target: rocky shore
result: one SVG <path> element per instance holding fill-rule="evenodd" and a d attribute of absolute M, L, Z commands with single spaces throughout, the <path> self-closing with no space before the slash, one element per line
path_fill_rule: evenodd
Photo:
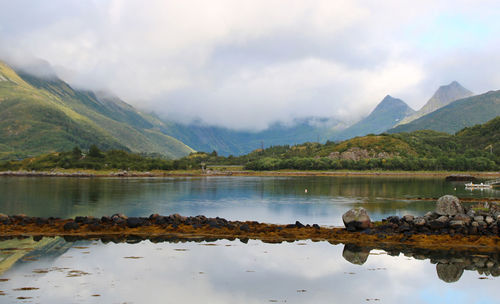
<path fill-rule="evenodd" d="M 496 203 L 487 202 L 482 205 L 468 208 L 462 206 L 459 200 L 452 196 L 444 196 L 437 201 L 436 210 L 421 217 L 417 217 L 409 215 L 401 217 L 392 216 L 377 222 L 372 222 L 364 208 L 354 208 L 345 213 L 343 219 L 346 227 L 321 227 L 317 224 L 305 225 L 297 221 L 293 224 L 283 225 L 270 224 L 253 221 L 231 221 L 221 218 L 208 218 L 204 216 L 185 217 L 178 214 L 165 216 L 154 214 L 148 217 L 128 217 L 122 214 L 116 214 L 99 218 L 88 216 L 78 216 L 73 219 L 45 218 L 16 215 L 9 216 L 0 214 L 0 240 L 16 237 L 32 237 L 37 238 L 57 236 L 63 236 L 72 240 L 97 238 L 120 241 L 133 239 L 137 240 L 150 239 L 197 239 L 202 238 L 225 239 L 255 239 L 275 243 L 299 240 L 328 241 L 332 243 L 349 243 L 376 248 L 382 246 L 391 246 L 401 244 L 420 248 L 443 249 L 473 249 L 477 251 L 500 251 L 499 223 L 500 225 L 500 209 Z"/>

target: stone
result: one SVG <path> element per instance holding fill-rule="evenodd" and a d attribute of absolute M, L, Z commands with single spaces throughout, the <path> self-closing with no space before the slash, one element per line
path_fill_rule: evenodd
<path fill-rule="evenodd" d="M 421 217 L 416 217 L 418 218 L 415 218 L 413 222 L 415 226 L 423 226 L 427 223 L 426 222 L 425 218 Z"/>
<path fill-rule="evenodd" d="M 430 228 L 434 230 L 436 230 L 444 228 L 447 226 L 449 219 L 447 216 L 442 216 L 438 218 L 429 222 Z"/>
<path fill-rule="evenodd" d="M 406 221 L 408 223 L 412 223 L 414 220 L 414 216 L 412 215 L 406 215 L 404 216 L 403 217 L 404 221 Z"/>
<path fill-rule="evenodd" d="M 127 227 L 132 228 L 136 228 L 142 226 L 143 226 L 145 221 L 143 219 L 136 217 L 130 217 L 126 219 L 126 223 Z"/>
<path fill-rule="evenodd" d="M 466 226 L 465 222 L 461 220 L 451 220 L 449 223 L 450 227 L 454 229 L 457 229 L 462 228 Z"/>
<path fill-rule="evenodd" d="M 242 231 L 248 232 L 250 230 L 249 225 L 245 223 L 246 224 L 243 224 L 238 228 Z"/>
<path fill-rule="evenodd" d="M 65 224 L 64 223 L 63 229 L 66 231 L 72 230 L 76 230 L 80 228 L 78 223 L 74 222 L 69 222 Z"/>
<path fill-rule="evenodd" d="M 305 227 L 301 222 L 297 221 L 296 220 L 295 226 L 298 228 L 304 228 Z"/>
<path fill-rule="evenodd" d="M 484 220 L 488 225 L 492 224 L 494 221 L 494 219 L 490 216 L 486 216 Z"/>
<path fill-rule="evenodd" d="M 8 215 L 1 213 L 0 214 L 0 221 L 7 220 L 9 218 Z"/>
<path fill-rule="evenodd" d="M 371 221 L 369 216 L 367 212 L 364 208 L 360 207 L 356 207 L 356 208 L 351 209 L 342 215 L 342 219 L 346 228 L 351 227 L 355 227 L 353 228 L 364 230 L 362 229 L 370 228 L 371 224 Z"/>
<path fill-rule="evenodd" d="M 474 216 L 474 221 L 479 222 L 479 221 L 483 221 L 484 219 L 484 217 L 480 215 L 476 216 Z"/>
<path fill-rule="evenodd" d="M 472 218 L 467 215 L 463 214 L 458 214 L 453 217 L 453 220 L 458 221 L 462 221 L 467 225 L 469 225 L 470 224 L 472 220 L 470 219 Z"/>
<path fill-rule="evenodd" d="M 465 211 L 462 205 L 457 197 L 452 195 L 447 195 L 440 197 L 437 202 L 436 209 L 436 213 L 440 215 L 444 215 L 451 216 L 458 214 L 463 214 Z"/>

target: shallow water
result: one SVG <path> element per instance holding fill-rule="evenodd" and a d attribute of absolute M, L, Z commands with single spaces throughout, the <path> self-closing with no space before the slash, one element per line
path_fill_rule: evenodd
<path fill-rule="evenodd" d="M 286 303 L 484 303 L 495 303 L 500 295 L 497 278 L 492 276 L 500 273 L 499 264 L 492 262 L 484 255 L 457 257 L 438 257 L 416 255 L 420 260 L 400 254 L 392 257 L 382 250 L 349 251 L 344 245 L 333 245 L 326 242 L 303 241 L 290 243 L 270 244 L 252 240 L 245 243 L 238 241 L 220 240 L 215 242 L 155 243 L 144 241 L 136 244 L 120 243 L 105 244 L 100 241 L 80 241 L 70 244 L 59 237 L 34 242 L 30 239 L 4 241 L 0 243 L 2 249 L 0 267 L 4 265 L 5 261 L 17 253 L 23 254 L 10 267 L 0 274 L 0 279 L 1 303 L 20 303 L 18 297 L 30 297 L 24 300 L 36 303 Z M 474 269 L 474 257 L 476 262 L 492 271 L 483 274 Z M 454 266 L 466 264 L 468 258 L 472 264 L 469 271 Z"/>
<path fill-rule="evenodd" d="M 402 303 L 495 303 L 500 295 L 496 275 L 500 274 L 500 254 L 479 254 L 472 252 L 433 252 L 394 248 L 373 249 L 331 244 L 327 242 L 300 241 L 291 243 L 269 244 L 254 240 L 231 240 L 176 242 L 104 243 L 100 240 L 70 242 L 60 238 L 44 238 L 38 241 L 29 239 L 0 241 L 0 303 Z M 341 225 L 341 213 L 355 206 L 365 206 L 374 220 L 394 214 L 422 214 L 434 208 L 434 202 L 414 200 L 418 197 L 438 197 L 445 194 L 454 194 L 463 197 L 499 197 L 499 190 L 466 192 L 462 183 L 446 183 L 443 178 L 335 177 L 286 177 L 140 178 L 64 178 L 0 177 L 0 213 L 13 214 L 23 213 L 32 216 L 56 216 L 65 218 L 80 215 L 98 216 L 124 213 L 130 216 L 147 216 L 151 213 L 218 216 L 233 220 L 253 220 L 275 223 L 292 223 L 298 220 L 308 224 Z"/>
<path fill-rule="evenodd" d="M 434 202 L 411 200 L 418 197 L 437 197 L 447 194 L 453 194 L 463 197 L 500 197 L 500 190 L 478 191 L 466 191 L 462 183 L 447 183 L 444 178 L 388 177 L 226 177 L 192 178 L 72 178 L 0 177 L 0 213 L 11 214 L 23 213 L 32 216 L 54 216 L 66 218 L 78 215 L 89 215 L 98 216 L 122 213 L 131 216 L 148 216 L 153 213 L 166 214 L 179 213 L 188 217 L 201 214 L 212 217 L 218 216 L 233 220 L 254 220 L 273 223 L 291 223 L 298 220 L 304 223 L 317 223 L 321 225 L 341 225 L 341 213 L 355 206 L 365 206 L 374 220 L 393 214 L 423 214 L 433 208 Z"/>

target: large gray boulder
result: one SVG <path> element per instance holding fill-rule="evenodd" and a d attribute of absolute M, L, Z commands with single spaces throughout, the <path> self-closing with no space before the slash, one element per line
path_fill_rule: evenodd
<path fill-rule="evenodd" d="M 370 228 L 371 224 L 370 218 L 367 212 L 364 208 L 360 207 L 356 207 L 351 209 L 342 215 L 342 219 L 346 228 L 349 230 L 353 230 L 364 229 Z"/>
<path fill-rule="evenodd" d="M 462 214 L 466 213 L 462 205 L 457 197 L 452 195 L 446 195 L 444 196 L 443 196 L 438 199 L 435 212 L 440 215 L 453 216 L 457 214 Z"/>

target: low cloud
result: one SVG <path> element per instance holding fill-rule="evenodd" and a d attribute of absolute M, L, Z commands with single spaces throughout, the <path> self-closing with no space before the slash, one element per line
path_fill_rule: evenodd
<path fill-rule="evenodd" d="M 500 60 L 500 24 L 497 17 L 500 12 L 500 5 L 494 1 L 474 2 L 457 0 L 451 9 L 446 1 L 423 1 L 409 5 L 398 1 L 375 3 L 368 1 L 209 1 L 79 1 L 57 0 L 40 3 L 0 0 L 0 57 L 17 59 L 15 64 L 29 66 L 30 57 L 48 61 L 60 77 L 77 87 L 110 90 L 133 105 L 185 122 L 197 119 L 206 123 L 241 129 L 261 129 L 276 121 L 289 122 L 301 117 L 318 116 L 352 120 L 367 114 L 387 94 L 401 98 L 415 108 L 422 106 L 438 86 L 456 80 L 474 92 L 479 93 L 500 87 L 500 78 L 497 65 Z"/>

